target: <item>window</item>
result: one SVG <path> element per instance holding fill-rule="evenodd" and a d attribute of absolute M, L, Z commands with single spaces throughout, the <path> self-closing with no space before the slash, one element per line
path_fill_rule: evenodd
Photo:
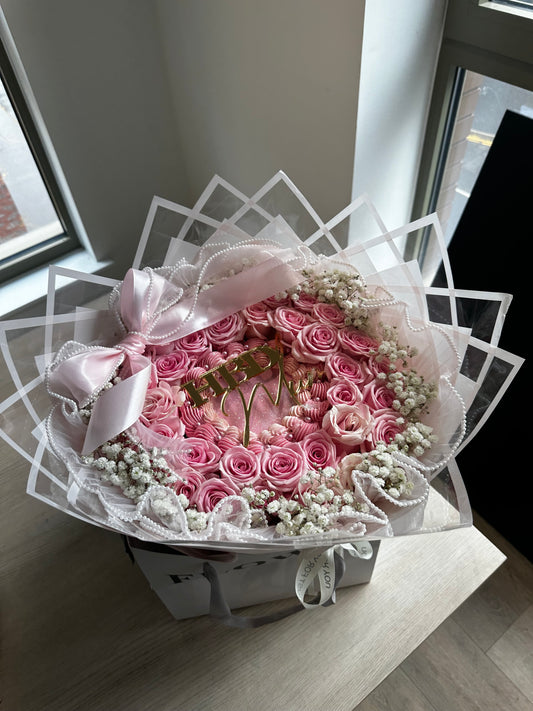
<path fill-rule="evenodd" d="M 38 266 L 49 263 L 60 255 L 75 248 L 78 244 L 72 224 L 57 181 L 48 159 L 47 154 L 5 44 L 0 41 L 0 283 Z"/>
<path fill-rule="evenodd" d="M 450 0 L 448 8 L 426 133 L 413 212 L 414 219 L 426 213 L 437 211 L 448 242 L 452 239 L 454 230 L 501 119 L 506 109 L 533 117 L 533 2 L 520 4 L 531 6 L 517 13 L 500 12 L 496 5 L 514 5 L 518 3 L 482 2 L 475 0 Z M 409 256 L 424 253 L 424 235 L 419 235 L 408 247 Z"/>
<path fill-rule="evenodd" d="M 506 110 L 510 110 L 533 118 L 533 92 L 468 70 L 460 70 L 456 77 L 456 93 L 459 99 L 456 107 L 452 107 L 453 119 L 450 123 L 450 138 L 446 150 L 446 159 L 442 166 L 442 174 L 435 182 L 435 189 L 431 207 L 437 211 L 444 232 L 446 243 L 450 242 L 491 145 Z"/>

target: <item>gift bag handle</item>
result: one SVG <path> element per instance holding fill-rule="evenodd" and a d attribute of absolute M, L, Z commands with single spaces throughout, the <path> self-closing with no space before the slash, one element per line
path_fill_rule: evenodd
<path fill-rule="evenodd" d="M 225 598 L 216 569 L 209 562 L 205 562 L 203 568 L 203 574 L 210 584 L 211 590 L 209 615 L 223 624 L 227 626 L 242 628 L 253 628 L 272 623 L 285 618 L 305 609 L 304 605 L 299 602 L 287 609 L 261 616 L 253 617 L 242 616 L 233 614 Z M 345 563 L 342 557 L 335 553 L 335 577 L 336 585 L 340 582 L 345 570 Z M 320 594 L 309 603 L 317 607 L 320 599 Z M 322 605 L 328 606 L 334 603 L 334 595 Z"/>

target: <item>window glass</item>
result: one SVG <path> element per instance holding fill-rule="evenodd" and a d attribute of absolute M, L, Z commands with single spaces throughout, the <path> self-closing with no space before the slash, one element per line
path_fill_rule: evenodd
<path fill-rule="evenodd" d="M 459 104 L 455 119 L 444 171 L 441 182 L 436 208 L 448 243 L 452 237 L 505 112 L 510 110 L 533 118 L 533 92 L 466 70 Z"/>
<path fill-rule="evenodd" d="M 0 79 L 0 261 L 37 246 L 63 233 L 63 228 L 50 198 L 4 86 Z"/>

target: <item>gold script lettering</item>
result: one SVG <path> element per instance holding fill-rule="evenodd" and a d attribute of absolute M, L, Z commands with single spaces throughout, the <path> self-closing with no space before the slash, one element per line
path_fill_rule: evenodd
<path fill-rule="evenodd" d="M 203 374 L 197 381 L 191 380 L 181 386 L 189 395 L 195 407 L 199 407 L 208 402 L 211 397 L 222 397 L 221 404 L 221 413 L 226 414 L 225 405 L 228 394 L 234 390 L 238 393 L 242 402 L 245 416 L 245 427 L 243 433 L 243 443 L 245 447 L 249 444 L 250 414 L 257 390 L 261 387 L 275 406 L 279 405 L 284 385 L 296 403 L 294 385 L 286 381 L 283 365 L 283 352 L 266 344 L 244 352 L 235 358 L 212 369 Z M 263 383 L 255 384 L 252 390 L 247 403 L 239 386 L 276 366 L 279 370 L 276 395 L 272 396 Z M 268 363 L 262 366 L 252 355 L 260 352 L 268 357 Z M 237 379 L 236 374 L 241 374 Z"/>

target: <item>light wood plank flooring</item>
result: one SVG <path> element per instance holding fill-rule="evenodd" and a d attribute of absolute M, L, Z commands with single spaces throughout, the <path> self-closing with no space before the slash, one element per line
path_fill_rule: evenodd
<path fill-rule="evenodd" d="M 533 707 L 533 565 L 481 518 L 475 515 L 474 523 L 507 557 L 507 561 L 453 614 L 357 707 L 358 711 L 531 711 Z"/>

